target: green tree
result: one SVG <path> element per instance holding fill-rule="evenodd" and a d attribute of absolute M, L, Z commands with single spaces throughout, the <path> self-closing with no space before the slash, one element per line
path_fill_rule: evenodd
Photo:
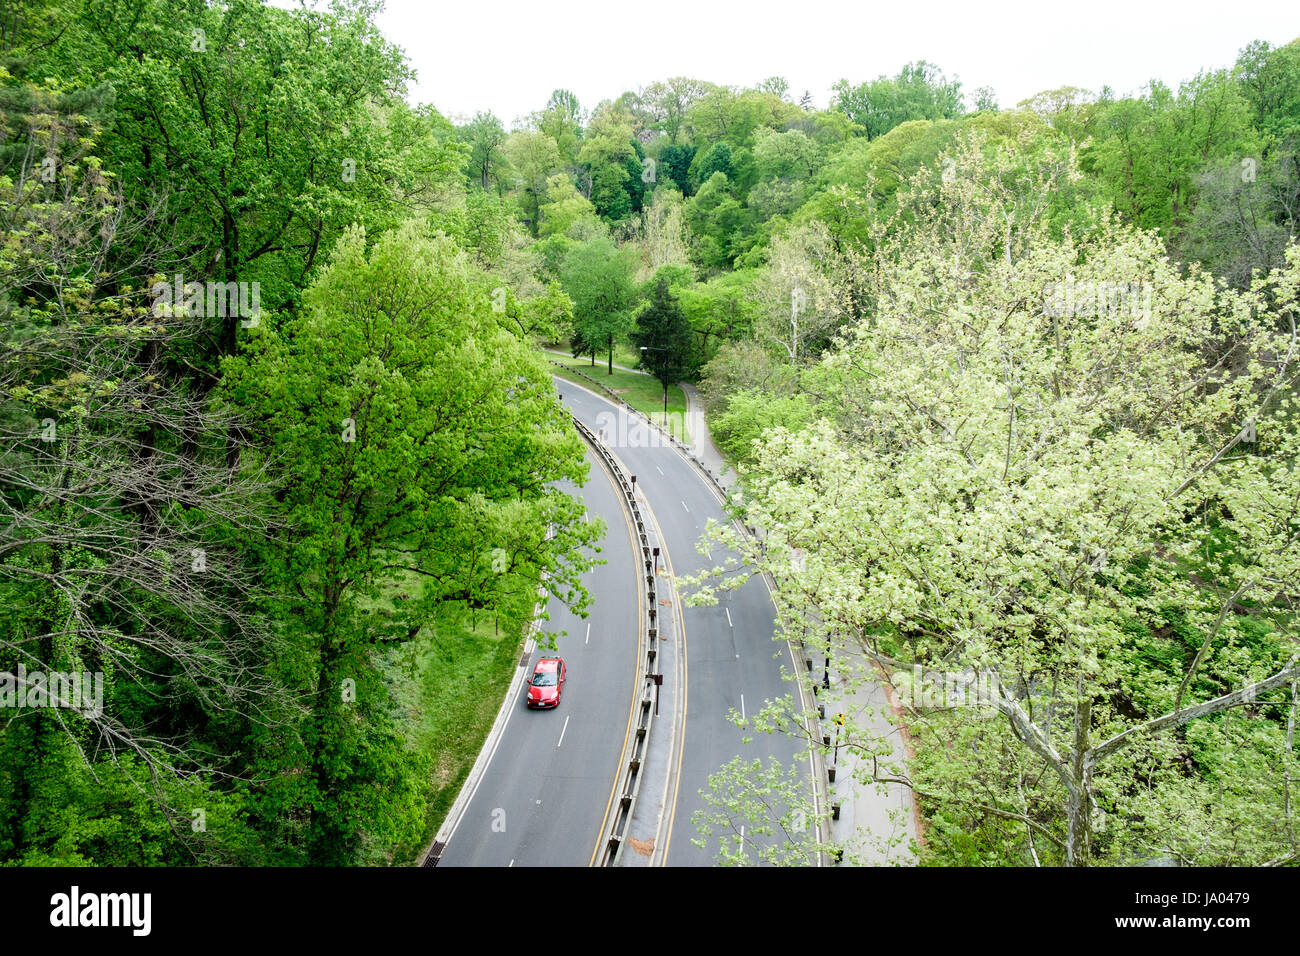
<path fill-rule="evenodd" d="M 553 138 L 544 133 L 532 131 L 518 131 L 511 134 L 504 145 L 505 153 L 516 173 L 515 189 L 524 214 L 525 222 L 534 238 L 538 237 L 540 232 L 540 207 L 546 195 L 548 180 L 561 166 L 561 154 Z"/>
<path fill-rule="evenodd" d="M 658 161 L 657 174 L 662 185 L 670 181 L 685 197 L 690 194 L 691 188 L 689 171 L 696 151 L 694 146 L 667 145 L 660 150 Z"/>
<path fill-rule="evenodd" d="M 995 90 L 986 86 L 978 88 L 975 92 L 974 108 L 976 112 L 982 112 L 986 111 L 997 112 L 999 108 Z"/>
<path fill-rule="evenodd" d="M 1290 465 L 1300 448 L 1294 417 L 1300 248 L 1290 248 L 1286 265 L 1242 294 L 1172 264 L 1160 239 L 1109 220 L 1053 238 L 1045 199 L 1078 169 L 1035 157 L 1028 184 L 1009 185 L 1026 158 L 962 147 L 947 178 L 917 183 L 898 214 L 912 224 L 863 262 L 881 295 L 809 376 L 821 400 L 821 421 L 797 430 L 767 429 L 748 475 L 745 523 L 765 529 L 762 550 L 728 528 L 715 534 L 777 580 L 780 619 L 792 634 L 808 630 L 835 660 L 847 661 L 850 646 L 887 670 L 906 697 L 918 758 L 907 767 L 877 768 L 870 779 L 911 785 L 932 810 L 931 859 L 1040 864 L 1131 863 L 1166 853 L 1188 863 L 1260 863 L 1296 857 L 1289 789 L 1297 765 L 1288 733 L 1300 671 L 1288 596 L 1300 588 L 1300 551 L 1291 511 L 1300 477 Z M 971 697 L 926 699 L 920 691 L 930 669 L 965 681 Z M 851 747 L 870 756 L 880 742 L 863 728 L 850 728 Z M 730 587 L 738 577 L 725 571 L 710 575 Z"/>
<path fill-rule="evenodd" d="M 903 122 L 922 119 L 935 120 L 956 118 L 965 111 L 958 81 L 948 79 L 937 67 L 922 60 L 906 64 L 893 79 L 882 76 L 854 87 L 843 79 L 834 85 L 835 94 L 833 106 L 863 128 L 869 138 L 881 136 Z"/>
<path fill-rule="evenodd" d="M 50 57 L 70 83 L 89 87 L 106 81 L 116 92 L 113 121 L 106 129 L 103 157 L 118 176 L 132 217 L 157 216 L 160 197 L 167 196 L 168 241 L 176 245 L 169 258 L 188 281 L 259 282 L 263 309 L 271 311 L 293 304 L 323 248 L 328 248 L 348 223 L 363 221 L 373 228 L 387 225 L 406 188 L 423 189 L 456 179 L 466 150 L 436 113 L 416 114 L 393 93 L 410 75 L 398 49 L 380 36 L 365 4 L 341 4 L 328 12 L 286 11 L 255 0 L 196 6 L 155 0 L 110 0 L 102 4 L 84 4 Z M 201 367 L 212 374 L 217 356 L 234 354 L 241 325 L 236 315 L 210 317 L 208 334 L 195 343 Z M 158 240 L 149 232 L 119 244 L 118 261 L 129 262 Z M 400 136 L 407 148 L 389 149 Z"/>
<path fill-rule="evenodd" d="M 837 847 L 820 845 L 816 837 L 820 824 L 830 813 L 825 810 L 818 812 L 807 783 L 807 772 L 799 767 L 785 768 L 773 757 L 765 768 L 759 759 L 748 762 L 737 756 L 708 777 L 708 788 L 700 791 L 706 806 L 693 811 L 691 821 L 701 836 L 691 842 L 701 849 L 707 848 L 711 838 L 716 838 L 718 847 L 714 860 L 721 866 L 741 866 L 763 864 L 781 866 L 815 866 L 819 852 L 834 852 Z M 773 843 L 761 837 L 777 838 Z"/>
<path fill-rule="evenodd" d="M 583 114 L 577 96 L 569 90 L 557 89 L 552 92 L 545 109 L 536 118 L 537 129 L 542 133 L 551 137 L 556 143 L 562 162 L 569 165 L 576 163 L 583 136 Z"/>
<path fill-rule="evenodd" d="M 720 171 L 714 173 L 685 205 L 685 216 L 692 235 L 692 254 L 704 268 L 718 269 L 729 265 L 737 241 L 740 237 L 740 227 L 744 217 L 743 207 L 730 193 L 727 175 Z"/>
<path fill-rule="evenodd" d="M 507 137 L 501 121 L 491 112 L 478 112 L 462 132 L 470 147 L 469 167 L 483 190 L 487 190 L 495 173 L 499 181 L 501 165 L 505 162 L 504 145 Z"/>
<path fill-rule="evenodd" d="M 757 391 L 741 391 L 728 396 L 726 410 L 716 416 L 711 423 L 711 433 L 730 460 L 748 465 L 754 461 L 755 445 L 768 429 L 780 427 L 786 432 L 799 432 L 813 420 L 814 414 L 809 400 L 802 394 L 783 396 Z"/>
<path fill-rule="evenodd" d="M 689 367 L 692 344 L 690 326 L 676 297 L 671 294 L 667 278 L 661 276 L 656 281 L 650 299 L 637 314 L 635 327 L 631 336 L 633 344 L 642 349 L 641 366 L 649 370 L 661 383 L 665 389 L 683 376 Z"/>
<path fill-rule="evenodd" d="M 592 181 L 591 200 L 601 216 L 610 221 L 618 221 L 627 217 L 633 210 L 633 190 L 639 200 L 641 166 L 632 139 L 631 127 L 616 119 L 597 125 L 594 121 L 579 155 L 579 160 L 588 170 Z"/>
<path fill-rule="evenodd" d="M 1255 276 L 1284 266 L 1287 247 L 1300 232 L 1300 152 L 1294 147 L 1276 149 L 1260 162 L 1252 157 L 1222 161 L 1205 170 L 1198 178 L 1196 209 L 1176 248 L 1184 258 L 1200 262 L 1235 288 L 1246 290 Z"/>
<path fill-rule="evenodd" d="M 309 857 L 316 864 L 353 863 L 366 836 L 387 843 L 412 839 L 422 823 L 420 768 L 391 723 L 386 691 L 373 666 L 375 649 L 428 638 L 436 610 L 445 604 L 488 609 L 502 599 L 493 549 L 542 578 L 553 597 L 581 608 L 587 599 L 578 575 L 588 564 L 577 548 L 593 539 L 577 519 L 581 506 L 551 483 L 586 480 L 581 448 L 558 405 L 548 375 L 530 346 L 501 327 L 463 256 L 445 239 L 428 239 L 414 223 L 381 237 L 367 257 L 364 232 L 352 229 L 339 243 L 328 267 L 306 295 L 308 310 L 279 336 L 265 335 L 249 358 L 229 364 L 230 395 L 259 419 L 267 449 L 289 467 L 280 513 L 295 534 L 266 555 L 266 568 L 289 632 L 314 658 L 304 743 L 307 755 L 301 798 L 310 810 Z M 395 580 L 414 575 L 424 583 L 418 599 L 376 611 L 375 606 Z"/>
<path fill-rule="evenodd" d="M 754 275 L 753 270 L 738 270 L 722 273 L 702 283 L 696 283 L 677 291 L 693 332 L 698 338 L 697 354 L 701 363 L 709 361 L 721 342 L 747 338 L 752 331 L 756 308 L 752 286 Z"/>
<path fill-rule="evenodd" d="M 1254 42 L 1242 50 L 1234 70 L 1253 113 L 1253 125 L 1271 141 L 1278 144 L 1291 143 L 1294 147 L 1296 138 L 1300 133 L 1300 38 L 1274 49 L 1265 41 Z"/>
<path fill-rule="evenodd" d="M 702 154 L 697 154 L 697 158 L 694 164 L 694 175 L 700 184 L 708 182 L 715 172 L 720 172 L 729 178 L 735 174 L 731 164 L 732 149 L 726 142 L 717 142 Z"/>
<path fill-rule="evenodd" d="M 1096 120 L 1100 107 L 1095 96 L 1088 91 L 1077 87 L 1069 86 L 1041 92 L 1018 104 L 1020 108 L 1027 109 L 1040 116 L 1053 127 L 1073 139 L 1081 141 L 1089 134 Z"/>
<path fill-rule="evenodd" d="M 802 180 L 811 180 L 823 163 L 822 148 L 800 130 L 790 130 L 780 133 L 762 128 L 755 135 L 753 153 L 758 175 L 764 178 L 790 178 Z"/>
<path fill-rule="evenodd" d="M 669 186 L 662 186 L 654 192 L 652 200 L 642 212 L 639 240 L 647 268 L 655 272 L 666 266 L 689 267 L 684 214 L 684 204 L 680 193 Z"/>
<path fill-rule="evenodd" d="M 230 791 L 247 768 L 229 754 L 227 732 L 244 730 L 249 707 L 271 716 L 291 703 L 265 671 L 277 645 L 252 603 L 258 589 L 243 542 L 266 533 L 263 478 L 229 470 L 222 443 L 235 419 L 229 408 L 197 402 L 184 383 L 164 372 L 176 343 L 194 338 L 203 317 L 150 302 L 153 290 L 121 281 L 108 264 L 120 230 L 128 236 L 150 225 L 132 218 L 98 152 L 99 129 L 81 110 L 100 112 L 99 92 L 36 84 L 12 85 L 0 66 L 0 99 L 4 104 L 0 173 L 0 497 L 6 516 L 0 527 L 0 694 L 7 717 L 0 727 L 0 859 L 36 865 L 131 864 L 244 861 L 258 842 L 228 810 Z M 59 707 L 42 707 L 32 692 L 25 707 L 15 698 L 17 673 L 86 674 L 80 700 L 51 681 L 41 695 Z M 194 806 L 207 806 L 230 827 L 208 836 L 174 826 Z"/>
<path fill-rule="evenodd" d="M 636 252 L 632 247 L 617 247 L 608 238 L 598 238 L 573 246 L 565 257 L 561 270 L 561 284 L 574 303 L 574 332 L 575 354 L 591 354 L 594 365 L 595 351 L 604 348 L 608 350 L 608 374 L 613 374 L 612 359 L 614 342 L 624 340 L 632 325 L 632 315 L 636 298 L 635 276 Z"/>
<path fill-rule="evenodd" d="M 782 129 L 803 118 L 803 111 L 797 104 L 789 103 L 772 92 L 751 89 L 747 90 L 730 87 L 714 87 L 693 103 L 688 112 L 687 121 L 693 142 L 701 148 L 723 140 L 735 149 L 751 140 L 758 127 Z"/>
<path fill-rule="evenodd" d="M 1161 83 L 1152 82 L 1141 97 L 1109 103 L 1097 115 L 1094 142 L 1084 160 L 1102 179 L 1108 199 L 1135 224 L 1177 236 L 1185 228 L 1195 205 L 1198 168 L 1210 161 L 1259 155 L 1257 137 L 1250 127 L 1250 108 L 1240 89 L 1227 72 L 1203 73 L 1181 85 L 1177 94 Z"/>
<path fill-rule="evenodd" d="M 580 194 L 566 174 L 558 173 L 548 178 L 546 193 L 546 201 L 539 209 L 540 224 L 539 233 L 541 237 L 567 234 L 574 223 L 583 220 L 594 220 L 597 214 L 594 205 Z"/>
<path fill-rule="evenodd" d="M 673 77 L 666 81 L 653 83 L 643 91 L 642 99 L 654 120 L 656 126 L 668 136 L 670 144 L 676 146 L 691 106 L 702 96 L 714 87 L 710 84 L 684 77 Z"/>

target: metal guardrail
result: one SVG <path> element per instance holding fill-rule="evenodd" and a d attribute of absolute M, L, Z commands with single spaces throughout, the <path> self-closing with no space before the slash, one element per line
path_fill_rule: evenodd
<path fill-rule="evenodd" d="M 697 471 L 707 479 L 724 502 L 724 508 L 742 532 L 762 545 L 764 536 L 761 529 L 750 527 L 737 517 L 739 502 L 690 448 L 675 437 L 669 430 L 629 403 L 602 383 L 579 370 L 550 358 L 549 363 L 575 375 L 590 383 L 608 396 L 610 400 L 659 431 L 667 441 L 695 466 Z M 801 691 L 810 740 L 821 738 L 820 723 L 824 707 L 815 708 L 809 705 L 818 702 L 817 684 L 810 682 L 811 696 L 805 696 L 801 679 Z M 812 755 L 815 792 L 818 798 L 829 803 L 826 766 L 820 752 L 813 748 Z M 811 672 L 813 662 L 802 639 L 797 638 L 799 662 Z M 830 832 L 829 822 L 822 821 L 822 841 L 828 841 Z M 586 436 L 592 433 L 575 416 L 574 421 Z M 766 572 L 762 572 L 767 579 L 772 590 L 776 590 L 776 583 Z M 821 865 L 829 861 L 825 852 L 819 854 Z"/>
<path fill-rule="evenodd" d="M 648 620 L 640 624 L 647 636 L 644 664 L 645 680 L 636 706 L 637 713 L 629 728 L 626 744 L 627 761 L 620 771 L 621 786 L 613 818 L 597 858 L 599 866 L 616 866 L 620 862 L 639 793 L 654 715 L 654 696 L 649 678 L 660 673 L 658 657 L 657 575 L 646 525 L 635 495 L 635 486 L 603 441 L 575 416 L 573 422 L 585 440 L 600 457 L 611 475 L 617 478 L 626 503 L 635 523 L 644 566 L 642 586 L 648 609 Z"/>
<path fill-rule="evenodd" d="M 553 359 L 549 359 L 550 364 L 576 375 L 597 388 L 606 395 L 610 400 L 644 421 L 659 432 L 669 444 L 676 448 L 696 466 L 699 471 L 703 474 L 729 507 L 735 504 L 732 494 L 721 484 L 719 479 L 691 449 L 661 424 L 653 421 L 649 416 L 629 403 L 602 383 L 579 370 Z"/>

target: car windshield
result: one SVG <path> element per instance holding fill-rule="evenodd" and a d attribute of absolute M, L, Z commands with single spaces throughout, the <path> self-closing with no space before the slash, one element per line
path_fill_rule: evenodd
<path fill-rule="evenodd" d="M 556 672 L 552 672 L 535 673 L 532 680 L 532 686 L 554 686 L 557 682 Z"/>

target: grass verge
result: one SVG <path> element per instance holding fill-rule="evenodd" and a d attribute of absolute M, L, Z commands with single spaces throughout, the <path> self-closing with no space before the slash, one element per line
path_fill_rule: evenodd
<path fill-rule="evenodd" d="M 531 619 L 538 581 L 520 580 L 510 607 L 495 616 L 480 611 L 476 616 L 459 606 L 450 606 L 439 612 L 433 628 L 426 628 L 415 640 L 380 655 L 379 667 L 390 687 L 396 720 L 409 745 L 423 756 L 430 766 L 424 832 L 418 845 L 396 847 L 392 862 L 398 865 L 411 864 L 426 847 L 444 821 L 486 739 L 507 690 L 522 649 L 524 629 Z M 414 600 L 421 582 L 413 575 L 391 591 L 403 591 Z M 391 604 L 388 594 L 378 604 Z"/>
<path fill-rule="evenodd" d="M 587 358 L 574 358 L 547 353 L 544 357 L 560 364 L 551 366 L 553 372 L 566 380 L 591 388 L 591 382 L 576 373 L 582 373 L 612 391 L 639 412 L 645 414 L 653 421 L 662 423 L 664 419 L 663 387 L 658 380 L 645 373 L 624 371 L 616 367 L 612 375 L 608 374 L 607 365 L 597 364 L 593 369 Z M 687 404 L 684 393 L 677 385 L 668 388 L 668 420 L 671 433 L 681 441 L 689 444 L 689 436 L 685 426 Z"/>

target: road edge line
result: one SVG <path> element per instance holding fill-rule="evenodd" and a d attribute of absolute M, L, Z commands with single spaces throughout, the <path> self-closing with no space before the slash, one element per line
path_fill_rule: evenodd
<path fill-rule="evenodd" d="M 826 846 L 830 845 L 832 834 L 829 819 L 821 819 L 825 814 L 823 808 L 830 806 L 828 777 L 824 760 L 816 744 L 821 728 L 817 717 L 815 696 L 809 694 L 799 668 L 792 638 L 786 636 L 784 643 L 789 654 L 792 673 L 799 688 L 800 702 L 804 709 L 804 724 L 808 737 L 808 749 L 814 804 L 814 812 L 818 819 L 818 832 L 820 844 Z M 716 477 L 666 429 L 616 395 L 611 393 L 618 406 L 646 421 L 648 425 L 664 436 L 667 446 L 673 449 L 683 461 L 701 475 L 726 514 L 729 497 L 721 487 Z M 779 623 L 782 617 L 775 598 L 776 584 L 766 571 L 759 570 L 759 575 L 765 586 Z M 829 865 L 829 852 L 823 849 L 818 851 L 816 866 L 821 867 Z M 732 519 L 733 527 L 738 527 L 746 537 L 757 540 L 739 520 Z M 583 390 L 607 402 L 611 401 L 580 384 L 569 381 L 566 383 Z"/>
<path fill-rule="evenodd" d="M 526 666 L 516 662 L 512 679 L 506 690 L 504 698 L 482 747 L 453 804 L 430 845 L 418 859 L 417 867 L 436 866 L 443 850 L 451 840 L 476 792 L 504 734 L 505 727 L 513 711 L 518 691 L 526 677 Z M 540 628 L 539 622 L 545 600 L 535 603 L 533 615 L 525 629 L 522 653 L 530 656 L 536 647 L 534 636 Z M 538 594 L 540 599 L 547 593 L 544 585 L 539 585 Z M 430 856 L 436 846 L 440 853 L 429 862 Z"/>

